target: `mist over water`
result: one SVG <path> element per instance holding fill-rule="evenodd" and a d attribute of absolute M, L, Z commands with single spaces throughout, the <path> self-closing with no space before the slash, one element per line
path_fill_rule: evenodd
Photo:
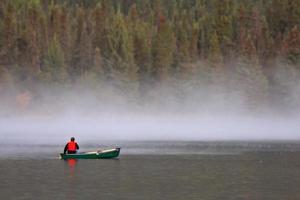
<path fill-rule="evenodd" d="M 1 143 L 52 144 L 63 143 L 72 136 L 76 137 L 81 142 L 89 141 L 122 140 L 193 140 L 199 141 L 224 140 L 299 140 L 300 136 L 299 132 L 300 126 L 298 119 L 266 118 L 259 118 L 240 116 L 217 116 L 178 115 L 167 115 L 119 114 L 104 114 L 92 116 L 66 115 L 61 116 L 25 117 L 2 118 L 0 122 L 0 128 L 1 132 L 0 137 Z"/>
<path fill-rule="evenodd" d="M 11 101 L 2 101 L 0 116 L 0 144 L 63 144 L 72 136 L 82 143 L 98 143 L 102 141 L 129 141 L 133 140 L 144 141 L 223 141 L 229 141 L 292 140 L 300 140 L 300 125 L 297 105 L 292 112 L 284 110 L 276 110 L 262 104 L 257 104 L 250 106 L 245 103 L 245 97 L 239 93 L 223 89 L 210 91 L 206 88 L 198 91 L 189 91 L 185 93 L 184 99 L 177 98 L 170 88 L 157 89 L 155 95 L 140 97 L 138 101 L 134 101 L 129 94 L 119 93 L 120 91 L 105 89 L 98 91 L 85 88 L 75 88 L 68 90 L 58 88 L 50 89 L 46 87 L 34 92 L 40 96 L 31 95 L 30 90 L 26 90 L 20 102 L 14 95 L 2 97 Z"/>
<path fill-rule="evenodd" d="M 37 199 L 124 199 L 221 200 L 232 199 L 265 200 L 300 199 L 299 187 L 300 182 L 300 1 L 283 0 L 275 1 L 257 0 L 253 1 L 151 0 L 110 1 L 106 0 L 27 0 L 0 0 L 0 200 Z M 78 159 L 63 159 L 64 147 L 71 137 L 75 137 L 79 146 Z M 100 150 L 112 150 L 118 147 L 118 156 L 108 159 L 92 159 L 91 153 Z"/>

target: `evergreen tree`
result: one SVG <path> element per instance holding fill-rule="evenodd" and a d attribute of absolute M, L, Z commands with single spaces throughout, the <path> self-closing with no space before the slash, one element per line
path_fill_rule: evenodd
<path fill-rule="evenodd" d="M 266 101 L 268 97 L 268 81 L 266 77 L 263 72 L 262 67 L 259 63 L 256 49 L 249 35 L 246 35 L 247 38 L 243 39 L 245 41 L 242 49 L 242 53 L 236 64 L 236 73 L 237 79 L 235 85 L 239 87 L 237 88 L 246 98 L 246 102 L 250 109 L 260 110 L 259 105 L 265 105 Z"/>
<path fill-rule="evenodd" d="M 154 35 L 153 48 L 153 70 L 152 68 L 153 75 L 157 80 L 161 81 L 166 80 L 169 76 L 171 69 L 170 70 L 173 60 L 173 53 L 175 46 L 175 39 L 171 26 L 164 16 L 160 16 L 159 21 L 157 28 L 157 32 L 155 36 Z"/>
<path fill-rule="evenodd" d="M 40 73 L 40 61 L 39 34 L 40 34 L 39 29 L 39 22 L 40 10 L 39 5 L 36 1 L 32 1 L 28 10 L 28 24 L 27 28 L 28 33 L 27 34 L 28 38 L 27 39 L 29 46 L 29 51 L 28 53 L 30 57 L 30 61 L 31 69 L 33 75 L 36 76 Z"/>
<path fill-rule="evenodd" d="M 106 35 L 111 58 L 116 63 L 115 68 L 117 70 L 121 72 L 125 72 L 127 66 L 134 64 L 133 55 L 133 41 L 131 35 L 129 34 L 128 27 L 124 18 L 125 18 L 122 13 L 118 10 L 111 20 L 110 23 L 111 25 L 109 29 L 109 33 Z"/>
<path fill-rule="evenodd" d="M 296 64 L 300 62 L 300 30 L 298 26 L 295 26 L 294 28 L 290 30 L 287 35 L 283 42 L 282 51 L 282 53 L 283 55 L 290 64 Z"/>
<path fill-rule="evenodd" d="M 216 14 L 215 12 L 214 17 L 215 29 L 218 37 L 219 43 L 219 45 L 223 55 L 224 55 L 224 58 L 232 59 L 232 53 L 233 25 L 233 15 L 235 11 L 234 12 L 233 5 L 233 1 L 229 0 L 219 0 L 217 1 L 216 2 Z"/>
<path fill-rule="evenodd" d="M 17 42 L 17 20 L 16 13 L 15 9 L 11 3 L 9 3 L 4 14 L 2 29 L 2 35 L 5 40 L 3 40 L 2 48 L 0 53 L 3 64 L 8 65 L 13 65 L 17 59 L 18 50 L 16 40 Z"/>
<path fill-rule="evenodd" d="M 221 53 L 219 40 L 216 31 L 214 31 L 211 35 L 210 39 L 209 56 L 209 60 L 213 67 L 216 71 L 220 71 L 221 70 L 221 66 L 223 62 L 223 58 Z"/>
<path fill-rule="evenodd" d="M 93 11 L 93 17 L 94 25 L 93 29 L 94 31 L 94 35 L 93 42 L 94 48 L 102 46 L 100 47 L 104 50 L 102 50 L 102 54 L 106 55 L 109 53 L 105 53 L 105 49 L 107 49 L 106 42 L 105 33 L 106 27 L 104 27 L 109 25 L 107 22 L 107 12 L 102 4 L 97 4 Z"/>
<path fill-rule="evenodd" d="M 134 60 L 137 66 L 138 79 L 139 83 L 139 91 L 141 95 L 144 95 L 147 91 L 148 90 L 147 86 L 149 83 L 150 74 L 151 60 L 151 40 L 150 29 L 146 22 L 143 21 L 138 18 L 138 13 L 136 5 L 134 4 L 130 9 L 130 15 L 129 15 L 131 22 L 131 26 L 130 31 L 132 34 L 133 42 L 133 46 Z"/>
<path fill-rule="evenodd" d="M 91 37 L 92 39 L 91 25 L 89 22 L 90 17 L 90 13 L 84 12 L 86 11 L 81 8 L 77 8 L 76 13 L 76 26 L 75 39 L 72 45 L 73 47 L 72 53 L 70 73 L 72 76 L 73 80 L 76 80 L 89 71 L 92 66 L 93 62 L 92 56 L 93 54 L 93 50 L 91 42 L 92 42 Z"/>
<path fill-rule="evenodd" d="M 62 49 L 58 40 L 56 36 L 55 35 L 50 43 L 48 50 L 48 54 L 46 55 L 40 76 L 41 80 L 47 83 L 52 84 L 64 84 L 67 82 L 68 78 L 64 61 L 64 55 Z"/>
<path fill-rule="evenodd" d="M 91 82 L 86 88 L 93 86 L 98 87 L 107 80 L 111 90 L 115 89 L 119 93 L 128 93 L 136 95 L 138 90 L 141 96 L 151 93 L 161 90 L 163 85 L 173 86 L 173 98 L 184 99 L 184 90 L 192 91 L 204 85 L 211 89 L 215 84 L 225 86 L 233 81 L 229 74 L 236 77 L 233 82 L 243 88 L 235 91 L 244 91 L 250 104 L 253 106 L 265 101 L 271 92 L 272 97 L 279 93 L 280 98 L 290 96 L 289 87 L 299 84 L 296 80 L 300 75 L 299 49 L 300 43 L 299 23 L 300 13 L 300 2 L 293 0 L 281 0 L 267 1 L 263 0 L 247 1 L 213 0 L 178 0 L 174 1 L 164 0 L 131 0 L 119 1 L 95 0 L 89 1 L 75 0 L 62 1 L 32 0 L 1 0 L 0 5 L 0 51 L 1 79 L 28 87 L 33 88 L 37 76 L 50 84 L 65 84 L 69 79 L 73 80 L 72 85 L 78 85 Z M 280 82 L 280 72 L 289 84 Z M 298 100 L 294 99 L 283 102 L 290 102 Z M 212 93 L 220 93 L 215 89 Z"/>
<path fill-rule="evenodd" d="M 99 80 L 104 80 L 104 73 L 103 66 L 103 62 L 100 49 L 101 48 L 97 47 L 95 48 L 94 57 L 94 61 L 93 65 L 94 67 L 92 71 L 101 79 Z"/>
<path fill-rule="evenodd" d="M 185 9 L 182 14 L 184 16 L 180 17 L 180 20 L 177 20 L 175 28 L 176 28 L 176 36 L 177 42 L 176 40 L 177 46 L 177 51 L 175 59 L 178 59 L 178 62 L 189 62 L 190 60 L 190 39 L 192 30 L 192 26 L 188 19 L 187 12 Z"/>

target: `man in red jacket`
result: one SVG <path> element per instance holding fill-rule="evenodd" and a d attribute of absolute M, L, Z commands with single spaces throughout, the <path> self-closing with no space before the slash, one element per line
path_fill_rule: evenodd
<path fill-rule="evenodd" d="M 64 153 L 65 155 L 67 151 L 68 154 L 73 154 L 77 153 L 77 151 L 79 148 L 78 144 L 75 142 L 75 138 L 73 137 L 71 137 L 70 142 L 67 143 L 64 149 Z"/>

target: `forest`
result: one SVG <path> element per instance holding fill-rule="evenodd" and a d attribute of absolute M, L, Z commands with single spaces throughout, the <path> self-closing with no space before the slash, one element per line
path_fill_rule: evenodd
<path fill-rule="evenodd" d="M 46 107 L 62 101 L 77 102 L 92 94 L 93 99 L 86 99 L 85 104 L 101 109 L 108 102 L 116 107 L 150 107 L 154 105 L 158 109 L 170 109 L 190 111 L 206 111 L 210 109 L 227 109 L 241 106 L 247 110 L 261 112 L 268 110 L 275 110 L 289 112 L 300 112 L 300 1 L 294 0 L 130 0 L 0 0 L 0 85 L 1 109 L 9 106 L 17 110 L 27 111 Z"/>

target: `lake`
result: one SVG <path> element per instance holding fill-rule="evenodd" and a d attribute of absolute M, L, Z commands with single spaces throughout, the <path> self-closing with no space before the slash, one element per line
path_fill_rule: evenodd
<path fill-rule="evenodd" d="M 78 160 L 64 161 L 57 158 L 58 153 L 62 151 L 64 145 L 31 145 L 1 144 L 0 169 L 0 199 L 10 200 L 29 199 L 128 199 L 206 199 L 247 199 L 251 200 L 284 199 L 300 199 L 300 142 L 283 142 L 273 141 L 262 142 L 216 141 L 212 142 L 166 141 L 107 141 L 99 145 L 88 143 L 80 145 L 82 150 L 103 147 L 122 146 L 121 153 L 119 159 L 103 160 Z"/>

